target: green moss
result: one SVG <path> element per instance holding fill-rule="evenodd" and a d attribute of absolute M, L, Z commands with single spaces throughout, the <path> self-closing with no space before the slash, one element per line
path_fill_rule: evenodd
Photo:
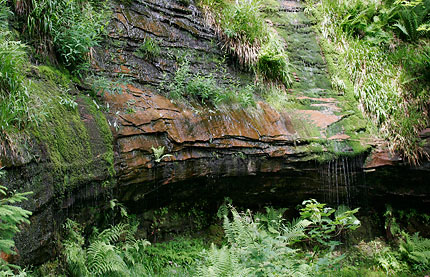
<path fill-rule="evenodd" d="M 71 77 L 67 70 L 61 71 L 59 69 L 49 66 L 45 65 L 41 65 L 37 67 L 37 68 L 41 77 L 46 78 L 47 80 L 66 88 L 70 85 L 71 81 Z"/>
<path fill-rule="evenodd" d="M 102 155 L 102 158 L 107 162 L 109 174 L 112 178 L 115 174 L 114 166 L 114 162 L 113 141 L 114 141 L 110 127 L 106 118 L 102 111 L 99 110 L 91 98 L 87 97 L 83 97 L 85 102 L 97 125 L 99 132 L 102 137 L 105 147 L 105 151 Z"/>
<path fill-rule="evenodd" d="M 91 181 L 97 176 L 111 177 L 115 174 L 113 166 L 113 140 L 108 123 L 102 112 L 98 111 L 91 99 L 86 96 L 81 96 L 75 100 L 68 92 L 70 81 L 67 75 L 58 70 L 48 67 L 42 67 L 39 71 L 39 78 L 27 83 L 30 96 L 38 106 L 44 118 L 39 125 L 31 127 L 28 131 L 35 137 L 37 141 L 46 151 L 44 155 L 48 160 L 47 169 L 56 187 L 56 191 L 61 194 L 72 188 Z M 90 113 L 95 120 L 82 121 L 82 114 Z M 63 99 L 68 99 L 73 105 L 64 103 Z"/>
<path fill-rule="evenodd" d="M 45 108 L 45 119 L 38 127 L 33 127 L 30 131 L 38 141 L 46 146 L 50 161 L 55 174 L 64 175 L 64 180 L 66 186 L 69 182 L 68 171 L 72 168 L 86 168 L 91 162 L 91 156 L 92 158 L 89 136 L 77 110 L 71 110 L 59 103 L 59 97 L 65 93 L 58 90 L 54 83 L 50 82 L 42 82 L 33 80 L 30 85 L 29 90 L 33 97 L 37 97 L 50 108 Z"/>

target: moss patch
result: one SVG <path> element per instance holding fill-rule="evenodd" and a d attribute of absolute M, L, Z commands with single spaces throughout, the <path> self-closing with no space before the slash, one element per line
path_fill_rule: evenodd
<path fill-rule="evenodd" d="M 43 80 L 37 79 L 28 83 L 28 87 L 31 97 L 37 102 L 44 117 L 43 121 L 37 126 L 32 127 L 29 131 L 35 138 L 45 152 L 44 155 L 48 162 L 48 169 L 55 183 L 57 192 L 63 193 L 68 190 L 91 181 L 97 176 L 98 180 L 101 176 L 110 177 L 114 176 L 113 161 L 113 140 L 109 126 L 103 113 L 97 109 L 91 99 L 86 96 L 80 96 L 75 99 L 69 94 L 65 86 L 69 87 L 70 82 L 68 78 L 58 70 L 43 66 L 39 73 Z"/>

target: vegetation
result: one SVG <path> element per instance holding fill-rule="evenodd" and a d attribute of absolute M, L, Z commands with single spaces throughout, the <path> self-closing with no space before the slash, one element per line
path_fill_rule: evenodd
<path fill-rule="evenodd" d="M 164 158 L 173 156 L 170 154 L 164 154 L 165 148 L 164 146 L 160 146 L 156 148 L 152 146 L 151 149 L 153 152 L 154 157 L 154 161 L 157 163 L 161 162 Z"/>
<path fill-rule="evenodd" d="M 244 0 L 234 1 L 218 0 L 214 1 L 206 0 L 200 0 L 199 2 L 206 15 L 206 20 L 209 25 L 213 26 L 224 43 L 223 48 L 235 56 L 240 64 L 247 66 L 253 70 L 261 79 L 278 83 L 288 87 L 292 85 L 291 66 L 288 57 L 284 50 L 284 43 L 277 33 L 267 25 L 261 13 L 261 0 Z"/>
<path fill-rule="evenodd" d="M 85 72 L 89 69 L 89 62 L 92 55 L 92 48 L 96 46 L 105 30 L 109 14 L 108 11 L 106 1 L 87 1 L 75 0 L 71 1 L 61 0 L 44 0 L 40 1 L 32 0 L 25 0 L 21 1 L 14 1 L 15 9 L 22 19 L 22 23 L 30 44 L 34 46 L 37 53 L 47 55 L 56 54 L 62 63 L 76 75 L 82 77 Z"/>
<path fill-rule="evenodd" d="M 4 137 L 6 131 L 17 128 L 19 129 L 23 127 L 31 116 L 31 112 L 28 103 L 29 102 L 27 89 L 24 83 L 24 69 L 26 62 L 26 46 L 20 42 L 15 40 L 12 34 L 8 29 L 8 19 L 11 13 L 9 9 L 6 5 L 6 0 L 0 0 L 0 19 L 1 23 L 0 28 L 0 109 L 0 137 Z"/>
<path fill-rule="evenodd" d="M 183 97 L 196 100 L 202 103 L 210 104 L 218 106 L 224 103 L 238 103 L 243 107 L 255 106 L 255 99 L 253 93 L 255 88 L 251 85 L 243 86 L 239 82 L 232 80 L 227 80 L 229 84 L 220 84 L 215 80 L 214 75 L 210 74 L 204 76 L 199 73 L 195 73 L 191 70 L 189 62 L 186 59 L 181 62 L 171 82 L 167 83 L 163 82 L 161 85 L 161 89 L 166 91 L 169 93 L 169 97 L 175 100 L 179 99 Z"/>
<path fill-rule="evenodd" d="M 149 37 L 144 40 L 143 44 L 139 46 L 138 50 L 136 51 L 136 55 L 144 59 L 152 59 L 158 57 L 161 53 L 161 49 L 157 42 L 153 39 Z"/>
<path fill-rule="evenodd" d="M 307 10 L 318 24 L 318 29 L 323 38 L 322 43 L 333 79 L 334 86 L 352 90 L 361 104 L 363 110 L 375 123 L 385 138 L 389 139 L 390 149 L 400 151 L 411 163 L 417 163 L 425 154 L 420 146 L 419 133 L 428 123 L 427 111 L 429 106 L 429 52 L 428 29 L 430 2 L 426 1 L 399 2 L 365 1 L 322 0 L 321 2 L 308 1 Z M 345 85 L 352 81 L 351 86 Z"/>
<path fill-rule="evenodd" d="M 167 242 L 152 244 L 141 238 L 141 222 L 135 217 L 122 212 L 123 222 L 100 231 L 97 227 L 81 225 L 69 219 L 64 225 L 65 233 L 62 257 L 53 264 L 49 263 L 31 273 L 37 276 L 55 275 L 80 276 L 278 276 L 422 276 L 430 271 L 429 264 L 430 256 L 429 239 L 425 239 L 416 234 L 410 235 L 403 231 L 397 231 L 397 239 L 390 245 L 379 238 L 369 242 L 361 242 L 357 245 L 339 248 L 339 234 L 343 235 L 354 230 L 360 226 L 360 221 L 354 216 L 359 209 L 351 210 L 345 207 L 333 209 L 312 199 L 303 202 L 299 207 L 300 217 L 291 221 L 285 220 L 283 216 L 287 209 L 266 208 L 264 213 L 240 212 L 230 204 L 224 203 L 216 214 L 222 221 L 225 239 L 209 246 L 203 239 L 179 236 Z M 158 214 L 163 217 L 164 213 Z"/>
<path fill-rule="evenodd" d="M 6 187 L 0 185 L 0 223 L 1 221 L 0 230 L 0 253 L 3 255 L 0 259 L 0 276 L 15 276 L 16 271 L 20 269 L 18 266 L 10 264 L 2 258 L 5 257 L 3 256 L 16 254 L 15 249 L 15 243 L 13 240 L 14 235 L 19 231 L 19 225 L 26 223 L 29 224 L 28 218 L 32 213 L 14 205 L 28 199 L 25 197 L 32 192 L 22 193 L 9 193 Z M 0 178 L 4 174 L 1 170 L 0 172 Z"/>

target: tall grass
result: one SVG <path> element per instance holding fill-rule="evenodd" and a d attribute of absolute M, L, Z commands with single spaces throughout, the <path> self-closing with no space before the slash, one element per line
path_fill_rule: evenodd
<path fill-rule="evenodd" d="M 9 10 L 5 5 L 5 1 L 3 0 L 0 3 L 0 17 L 4 20 L 0 28 L 0 113 L 0 135 L 13 128 L 22 128 L 25 124 L 28 118 L 28 96 L 26 88 L 24 85 L 24 69 L 26 58 L 25 45 L 18 41 L 14 40 L 12 35 L 8 30 L 7 21 L 10 14 Z"/>
<path fill-rule="evenodd" d="M 323 37 L 326 54 L 330 56 L 332 61 L 331 70 L 333 76 L 344 76 L 352 82 L 354 95 L 360 102 L 363 112 L 368 115 L 379 128 L 380 132 L 388 141 L 390 149 L 398 151 L 412 163 L 418 163 L 421 158 L 426 155 L 420 145 L 419 132 L 429 124 L 427 114 L 427 110 L 430 103 L 429 99 L 430 83 L 428 77 L 427 57 L 426 42 L 415 37 L 415 44 L 403 42 L 398 39 L 399 34 L 395 25 L 399 18 L 399 12 L 407 8 L 397 3 L 390 6 L 377 1 L 356 0 L 352 1 L 340 0 L 323 0 L 317 3 L 309 0 L 307 9 L 318 23 L 319 30 Z"/>
<path fill-rule="evenodd" d="M 267 25 L 264 18 L 261 13 L 262 5 L 260 0 L 238 0 L 233 2 L 225 0 L 200 0 L 199 3 L 203 10 L 208 24 L 215 28 L 216 32 L 223 42 L 222 48 L 231 54 L 237 59 L 239 63 L 251 69 L 262 79 L 266 81 L 278 82 L 286 86 L 291 86 L 290 69 L 290 63 L 287 55 L 284 50 L 284 44 L 280 37 L 272 34 L 277 33 Z"/>
<path fill-rule="evenodd" d="M 109 14 L 106 1 L 62 0 L 24 0 L 15 2 L 15 9 L 21 11 L 24 24 L 23 28 L 31 44 L 35 47 L 37 52 L 47 55 L 53 52 L 59 57 L 60 61 L 76 75 L 81 76 L 88 70 L 92 48 L 97 46 L 105 29 L 108 20 Z"/>

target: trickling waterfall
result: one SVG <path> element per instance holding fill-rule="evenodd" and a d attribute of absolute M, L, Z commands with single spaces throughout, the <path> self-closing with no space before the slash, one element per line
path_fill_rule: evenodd
<path fill-rule="evenodd" d="M 364 203 L 365 199 L 359 199 L 359 197 L 365 196 L 366 188 L 362 166 L 365 158 L 360 156 L 357 157 L 340 157 L 330 161 L 320 167 L 320 172 L 322 180 L 323 202 L 340 205 L 343 204 L 348 206 L 361 205 Z"/>

